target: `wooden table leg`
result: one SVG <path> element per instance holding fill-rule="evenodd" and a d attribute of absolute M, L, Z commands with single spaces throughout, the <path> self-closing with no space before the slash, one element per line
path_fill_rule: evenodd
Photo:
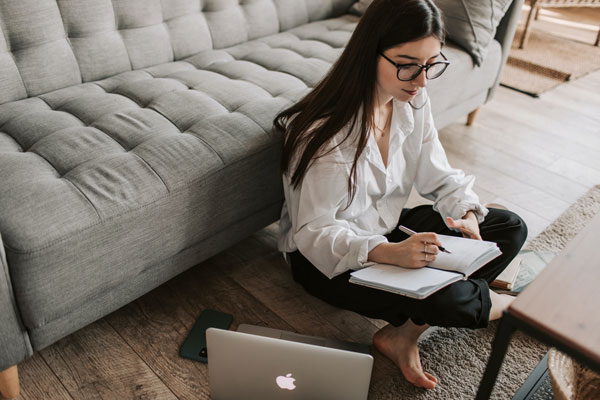
<path fill-rule="evenodd" d="M 492 345 L 492 350 L 483 376 L 477 393 L 476 400 L 486 400 L 490 398 L 498 373 L 500 369 L 512 335 L 517 328 L 511 323 L 510 318 L 505 312 L 501 320 Z"/>
<path fill-rule="evenodd" d="M 18 370 L 17 365 L 13 365 L 0 373 L 0 393 L 4 398 L 11 399 L 18 398 L 20 389 L 19 387 Z"/>

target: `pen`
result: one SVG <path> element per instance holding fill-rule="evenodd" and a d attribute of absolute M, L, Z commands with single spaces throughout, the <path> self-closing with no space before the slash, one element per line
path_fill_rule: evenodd
<path fill-rule="evenodd" d="M 398 228 L 400 230 L 410 236 L 411 236 L 416 233 L 416 232 L 402 225 L 399 225 Z M 450 251 L 446 249 L 442 246 L 436 246 L 438 247 L 440 251 L 445 252 L 449 254 L 452 254 L 451 251 Z"/>

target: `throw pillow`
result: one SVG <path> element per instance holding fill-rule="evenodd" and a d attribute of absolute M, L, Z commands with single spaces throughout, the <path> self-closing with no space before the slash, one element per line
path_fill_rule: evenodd
<path fill-rule="evenodd" d="M 487 47 L 494 38 L 497 26 L 512 2 L 512 0 L 433 0 L 442 11 L 445 17 L 446 29 L 448 38 L 467 50 L 472 57 L 476 65 L 480 66 L 487 54 Z"/>
<path fill-rule="evenodd" d="M 444 15 L 447 37 L 468 51 L 477 66 L 481 65 L 487 53 L 487 47 L 494 38 L 497 26 L 509 7 L 513 0 L 433 0 Z M 360 0 L 352 5 L 350 12 L 360 16 L 374 0 Z"/>

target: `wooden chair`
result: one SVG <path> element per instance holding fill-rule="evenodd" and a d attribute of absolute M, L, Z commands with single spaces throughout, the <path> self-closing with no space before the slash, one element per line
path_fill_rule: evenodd
<path fill-rule="evenodd" d="M 531 0 L 529 1 L 531 8 L 526 21 L 524 30 L 520 41 L 519 48 L 522 50 L 525 46 L 529 37 L 532 20 L 537 18 L 540 8 L 552 8 L 575 7 L 600 7 L 600 0 Z M 594 45 L 598 46 L 600 41 L 600 29 Z"/>

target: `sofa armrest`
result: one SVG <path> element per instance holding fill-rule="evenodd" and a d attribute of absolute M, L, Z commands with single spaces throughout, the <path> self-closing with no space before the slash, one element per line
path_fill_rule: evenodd
<path fill-rule="evenodd" d="M 487 100 L 488 101 L 492 98 L 493 94 L 500 82 L 501 76 L 509 54 L 520 17 L 524 1 L 525 0 L 514 0 L 500 22 L 496 30 L 495 38 L 500 44 L 502 48 L 502 55 L 500 67 L 494 84 L 488 93 Z"/>
<path fill-rule="evenodd" d="M 12 288 L 6 255 L 1 234 L 0 236 L 0 371 L 18 363 L 33 354 L 32 347 L 26 330 L 22 323 Z"/>

